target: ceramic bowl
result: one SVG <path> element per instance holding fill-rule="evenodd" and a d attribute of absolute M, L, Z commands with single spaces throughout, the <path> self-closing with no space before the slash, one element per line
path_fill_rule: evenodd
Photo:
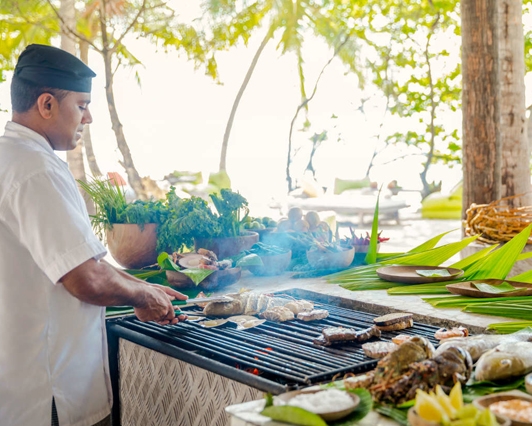
<path fill-rule="evenodd" d="M 217 256 L 219 260 L 239 254 L 241 251 L 250 249 L 253 245 L 259 241 L 259 235 L 257 232 L 249 231 L 243 231 L 240 236 L 232 237 L 204 238 L 194 238 L 194 246 L 196 253 L 200 247 L 214 252 Z"/>
<path fill-rule="evenodd" d="M 124 268 L 129 269 L 139 269 L 156 263 L 158 254 L 156 250 L 157 238 L 157 224 L 144 224 L 142 227 L 136 224 L 113 224 L 112 228 L 106 231 L 106 239 L 110 254 L 117 263 Z"/>
<path fill-rule="evenodd" d="M 514 391 L 502 392 L 496 393 L 477 398 L 473 402 L 474 405 L 481 409 L 488 408 L 492 404 L 496 402 L 508 400 L 513 399 L 523 399 L 532 402 L 532 396 L 518 390 L 512 390 Z M 497 419 L 501 425 L 507 426 L 532 426 L 532 422 L 526 422 L 511 420 L 503 416 L 496 415 Z"/>
<path fill-rule="evenodd" d="M 360 402 L 360 398 L 356 394 L 348 392 L 344 392 L 350 396 L 353 401 L 353 403 L 351 407 L 342 410 L 338 410 L 333 407 L 329 410 L 326 411 L 314 412 L 321 417 L 324 421 L 329 422 L 335 421 L 344 418 L 350 414 L 356 409 Z M 323 389 L 316 389 L 308 390 L 304 389 L 289 392 L 282 394 L 276 397 L 289 405 L 289 400 L 299 395 L 304 394 L 312 394 L 323 391 Z"/>
<path fill-rule="evenodd" d="M 261 276 L 268 276 L 279 275 L 283 273 L 288 267 L 290 265 L 292 254 L 291 250 L 287 250 L 283 253 L 275 254 L 259 254 L 259 256 L 263 262 L 263 266 L 249 266 L 248 268 L 254 275 Z"/>
<path fill-rule="evenodd" d="M 345 269 L 349 267 L 353 261 L 355 252 L 353 247 L 349 248 L 339 248 L 339 251 L 326 251 L 315 249 L 307 251 L 307 258 L 310 266 L 316 269 L 325 269 L 334 270 Z"/>

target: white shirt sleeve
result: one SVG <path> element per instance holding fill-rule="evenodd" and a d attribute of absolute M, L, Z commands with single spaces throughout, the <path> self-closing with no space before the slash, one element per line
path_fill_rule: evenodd
<path fill-rule="evenodd" d="M 57 283 L 64 275 L 91 258 L 100 259 L 106 254 L 106 249 L 93 232 L 83 199 L 72 176 L 60 170 L 40 172 L 30 176 L 11 190 L 0 208 L 0 217 L 4 217 L 8 225 L 19 241 L 26 247 L 36 263 L 53 283 Z"/>

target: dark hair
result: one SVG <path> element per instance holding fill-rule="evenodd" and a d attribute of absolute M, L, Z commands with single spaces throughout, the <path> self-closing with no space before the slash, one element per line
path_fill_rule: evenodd
<path fill-rule="evenodd" d="M 23 113 L 28 111 L 36 102 L 39 96 L 44 93 L 50 93 L 60 102 L 68 95 L 69 91 L 61 89 L 47 87 L 43 87 L 27 83 L 16 76 L 13 76 L 11 87 L 11 103 L 13 112 Z"/>

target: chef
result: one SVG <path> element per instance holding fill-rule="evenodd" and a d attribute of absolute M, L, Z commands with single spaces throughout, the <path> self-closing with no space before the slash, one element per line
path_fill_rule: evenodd
<path fill-rule="evenodd" d="M 107 354 L 105 323 L 105 306 L 122 305 L 134 306 L 136 317 L 143 321 L 155 321 L 163 325 L 176 323 L 186 316 L 175 317 L 172 299 L 185 300 L 186 296 L 167 287 L 149 284 L 113 267 L 102 259 L 107 250 L 93 233 L 85 205 L 67 165 L 53 151 L 69 151 L 76 147 L 84 126 L 93 122 L 89 107 L 93 71 L 73 55 L 51 46 L 34 44 L 28 46 L 19 57 L 11 84 L 12 120 L 7 123 L 4 134 L 0 139 L 0 425 L 5 426 L 86 426 L 110 424 L 111 394 Z"/>

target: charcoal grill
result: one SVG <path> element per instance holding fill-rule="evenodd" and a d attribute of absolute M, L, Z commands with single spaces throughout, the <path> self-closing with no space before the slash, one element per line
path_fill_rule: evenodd
<path fill-rule="evenodd" d="M 373 325 L 373 318 L 379 315 L 316 300 L 318 293 L 305 292 L 305 299 L 312 300 L 317 308 L 329 310 L 329 317 L 322 320 L 307 322 L 297 320 L 283 323 L 265 322 L 262 326 L 239 331 L 232 322 L 216 328 L 204 328 L 193 322 L 185 322 L 170 326 L 161 326 L 155 323 L 144 323 L 131 316 L 108 321 L 108 327 L 111 352 L 119 353 L 119 341 L 125 340 L 135 344 L 215 374 L 235 383 L 242 384 L 248 393 L 247 387 L 258 391 L 247 396 L 256 399 L 257 393 L 266 392 L 276 394 L 331 380 L 335 376 L 342 376 L 347 373 L 360 373 L 374 368 L 377 361 L 366 357 L 361 347 L 362 343 L 348 343 L 326 347 L 314 345 L 313 340 L 320 335 L 323 327 L 336 326 L 364 329 Z M 434 334 L 438 327 L 415 322 L 413 327 L 405 330 L 382 333 L 381 340 L 388 341 L 399 333 L 425 336 L 436 345 Z M 120 368 L 117 361 L 112 363 L 112 373 L 115 391 L 118 387 Z M 113 418 L 118 419 L 120 396 L 116 390 Z M 283 294 L 300 295 L 301 291 L 294 290 Z M 180 380 L 178 375 L 176 387 L 180 387 Z M 153 380 L 165 380 L 163 376 Z M 194 308 L 186 311 L 193 314 Z M 235 403 L 244 401 L 231 401 Z"/>

